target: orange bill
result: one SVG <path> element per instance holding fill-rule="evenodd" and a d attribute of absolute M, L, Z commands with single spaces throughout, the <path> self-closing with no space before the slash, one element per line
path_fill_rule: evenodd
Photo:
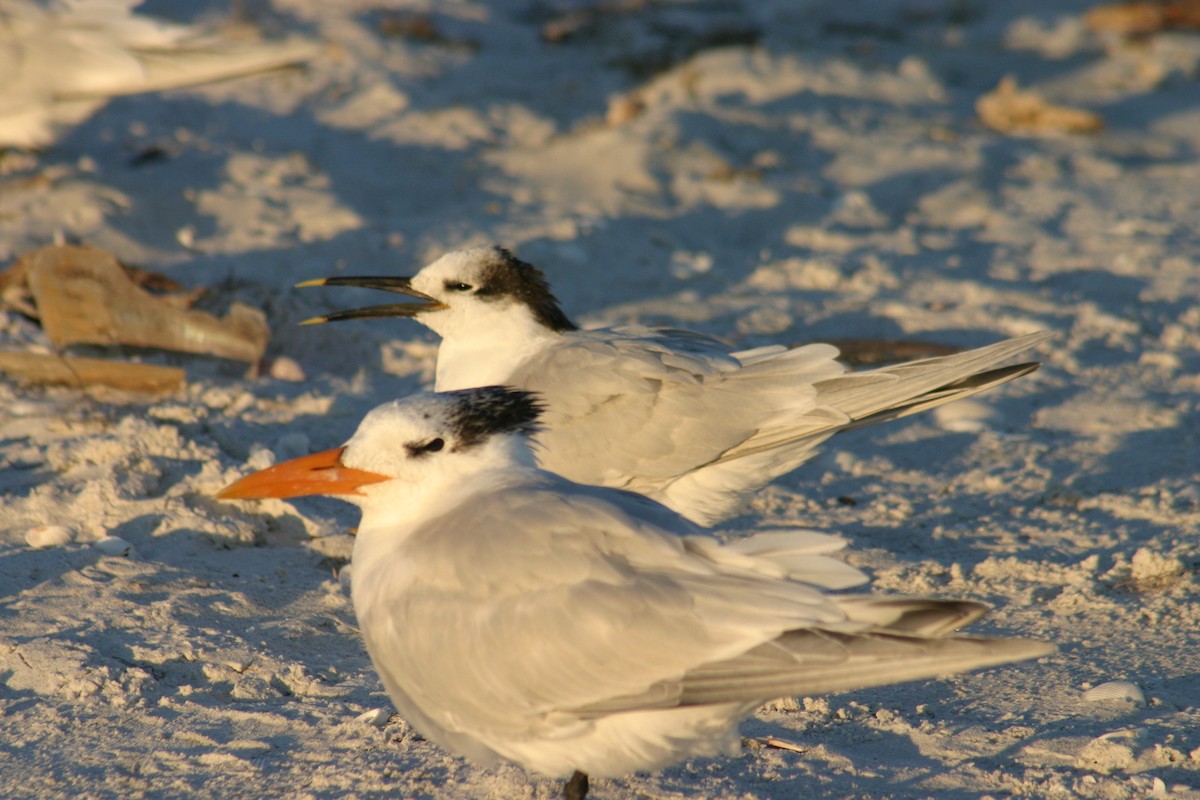
<path fill-rule="evenodd" d="M 312 495 L 357 495 L 363 486 L 387 480 L 387 476 L 342 465 L 340 458 L 345 448 L 341 447 L 290 460 L 249 475 L 222 489 L 216 496 L 221 499 L 242 499 L 287 498 Z"/>

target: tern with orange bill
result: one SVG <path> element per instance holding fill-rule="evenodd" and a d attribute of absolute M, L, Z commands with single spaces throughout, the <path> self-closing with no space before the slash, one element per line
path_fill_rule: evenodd
<path fill-rule="evenodd" d="M 987 608 L 973 602 L 842 592 L 867 582 L 865 574 L 834 557 L 844 541 L 823 533 L 793 529 L 764 532 L 727 544 L 652 499 L 615 489 L 580 485 L 537 467 L 530 444 L 538 425 L 539 403 L 526 391 L 488 387 L 408 397 L 371 411 L 344 447 L 280 464 L 242 479 L 219 493 L 225 500 L 330 494 L 360 506 L 362 517 L 353 549 L 352 601 L 374 667 L 400 714 L 422 734 L 449 751 L 483 765 L 508 761 L 540 775 L 567 778 L 563 796 L 578 800 L 588 793 L 588 777 L 614 777 L 662 767 L 682 759 L 730 754 L 738 749 L 737 723 L 771 698 L 836 692 L 936 676 L 1047 655 L 1053 647 L 1027 640 L 957 636 L 953 631 L 981 617 Z"/>

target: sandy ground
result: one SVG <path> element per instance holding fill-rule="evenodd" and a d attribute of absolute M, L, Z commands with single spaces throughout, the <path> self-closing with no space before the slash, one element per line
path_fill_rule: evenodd
<path fill-rule="evenodd" d="M 450 248 L 499 241 L 545 269 L 568 311 L 586 323 L 640 321 L 692 327 L 745 345 L 847 338 L 908 338 L 969 347 L 1040 329 L 1057 332 L 1040 371 L 970 403 L 836 439 L 816 460 L 762 492 L 728 535 L 795 521 L 841 532 L 879 590 L 981 599 L 996 610 L 977 630 L 1052 640 L 1060 652 L 1035 664 L 773 706 L 747 722 L 745 735 L 791 740 L 804 752 L 751 747 L 736 759 L 687 762 L 657 774 L 593 782 L 595 798 L 1200 797 L 1200 606 L 1196 596 L 1200 513 L 1200 36 L 1175 32 L 1132 43 L 1089 34 L 1079 21 L 1089 2 L 838 2 L 699 0 L 606 15 L 577 37 L 552 45 L 538 36 L 555 3 L 264 0 L 236 5 L 271 36 L 294 32 L 328 43 L 310 69 L 188 91 L 117 100 L 46 152 L 0 160 L 0 261 L 65 237 L 209 290 L 208 308 L 238 299 L 265 309 L 274 332 L 268 356 L 295 359 L 305 378 L 247 377 L 239 365 L 199 357 L 76 349 L 187 367 L 187 389 L 159 399 L 0 383 L 0 795 L 10 798 L 555 797 L 559 786 L 512 768 L 484 771 L 438 751 L 391 712 L 367 660 L 338 571 L 348 558 L 355 512 L 333 500 L 224 504 L 211 494 L 249 469 L 343 441 L 368 407 L 430 383 L 436 341 L 404 320 L 296 328 L 299 319 L 380 299 L 354 290 L 292 289 L 294 282 L 339 271 L 406 274 Z M 980 125 L 973 103 L 1008 73 L 1049 99 L 1102 114 L 1108 127 L 1097 135 L 1004 136 Z M 162 0 L 144 8 L 174 19 L 222 24 L 229 4 Z M 45 335 L 25 316 L 0 316 L 3 347 L 47 351 Z M 432 9 L 433 41 L 396 36 L 398 12 Z M 25 535 L 43 525 L 68 526 L 76 541 L 44 550 L 28 546 Z M 1125 680 L 1143 692 L 1117 686 L 1116 699 L 1088 700 L 1086 689 Z M 110 535 L 133 549 L 114 556 L 94 543 Z"/>

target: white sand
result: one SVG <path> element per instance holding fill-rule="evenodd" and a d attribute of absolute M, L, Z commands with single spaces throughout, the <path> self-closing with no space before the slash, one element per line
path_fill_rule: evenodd
<path fill-rule="evenodd" d="M 117 101 L 38 158 L 10 155 L 0 164 L 0 260 L 49 243 L 57 232 L 212 291 L 216 306 L 236 298 L 265 308 L 275 332 L 269 354 L 297 360 L 307 380 L 244 379 L 238 366 L 179 356 L 124 354 L 188 367 L 189 388 L 164 400 L 0 385 L 0 797 L 123 798 L 556 797 L 558 785 L 511 768 L 481 771 L 430 746 L 390 711 L 362 647 L 338 569 L 349 555 L 353 510 L 331 500 L 221 504 L 211 494 L 244 471 L 343 440 L 370 406 L 428 383 L 436 346 L 424 329 L 402 320 L 296 328 L 295 321 L 326 311 L 386 300 L 366 292 L 290 288 L 333 271 L 406 274 L 451 247 L 499 241 L 545 269 L 568 310 L 587 323 L 637 320 L 690 326 L 749 345 L 846 337 L 909 337 L 968 347 L 1043 328 L 1058 332 L 1041 371 L 967 404 L 835 440 L 817 460 L 763 492 L 732 532 L 799 521 L 842 532 L 880 590 L 983 599 L 997 610 L 978 630 L 1053 640 L 1061 652 L 1040 662 L 761 710 L 744 733 L 796 741 L 807 753 L 752 748 L 736 759 L 688 762 L 654 775 L 594 783 L 595 798 L 1200 796 L 1200 605 L 1196 598 L 1200 501 L 1200 35 L 1171 34 L 1133 45 L 1091 37 L 1078 21 L 1089 2 L 702 2 L 612 17 L 588 36 L 558 45 L 540 43 L 531 1 L 246 3 L 265 28 L 327 40 L 328 53 L 308 71 Z M 1101 112 L 1109 127 L 1096 137 L 1006 138 L 979 125 L 972 103 L 1008 73 L 1053 100 Z M 420 43 L 381 34 L 379 7 L 431 7 L 445 43 Z M 736 31 L 751 24 L 765 32 L 757 44 L 687 52 L 663 30 Z M 32 322 L 6 314 L 0 336 L 7 348 L 47 348 Z M 1083 700 L 1085 689 L 1120 679 L 1140 686 L 1146 703 Z M 637 94 L 646 110 L 620 126 L 604 124 L 609 100 Z M 36 550 L 25 535 L 43 525 L 69 526 L 75 542 Z M 194 21 L 192 2 L 162 0 L 148 9 Z M 131 544 L 129 556 L 108 555 L 93 543 L 109 535 Z M 168 157 L 137 167 L 130 159 L 155 145 Z M 664 72 L 630 71 L 677 58 Z"/>

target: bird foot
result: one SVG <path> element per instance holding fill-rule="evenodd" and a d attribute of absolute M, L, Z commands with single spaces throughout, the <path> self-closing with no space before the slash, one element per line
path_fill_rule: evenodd
<path fill-rule="evenodd" d="M 563 795 L 564 800 L 584 800 L 588 794 L 589 788 L 589 780 L 587 775 L 577 770 L 568 781 L 564 784 Z"/>

